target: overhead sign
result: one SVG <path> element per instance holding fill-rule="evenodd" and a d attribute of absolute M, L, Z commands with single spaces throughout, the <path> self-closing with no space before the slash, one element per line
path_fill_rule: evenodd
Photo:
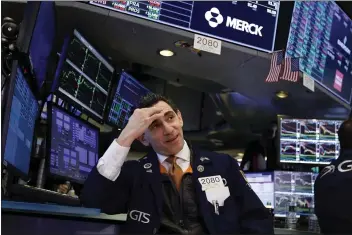
<path fill-rule="evenodd" d="M 322 2 L 316 1 L 297 1 L 294 6 L 291 23 L 286 53 L 287 56 L 300 58 L 300 70 L 308 75 L 347 104 L 351 104 L 352 100 L 352 21 L 349 17 L 335 2 L 331 1 Z"/>
<path fill-rule="evenodd" d="M 194 46 L 192 46 L 196 49 L 204 51 L 211 53 L 220 55 L 221 53 L 221 41 L 217 39 L 215 39 L 200 35 L 196 34 L 195 35 L 194 42 Z"/>
<path fill-rule="evenodd" d="M 271 1 L 173 1 L 89 1 L 90 4 L 150 20 L 208 36 L 255 49 L 268 52 L 272 52 L 274 46 L 279 9 L 279 2 Z"/>

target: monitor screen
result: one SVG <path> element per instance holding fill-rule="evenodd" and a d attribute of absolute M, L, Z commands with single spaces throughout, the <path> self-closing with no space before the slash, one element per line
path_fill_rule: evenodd
<path fill-rule="evenodd" d="M 317 82 L 326 88 L 343 101 L 350 105 L 352 97 L 352 21 L 334 1 L 296 1 L 294 6 L 289 35 L 286 54 L 287 56 L 300 58 L 300 70 L 313 78 Z"/>
<path fill-rule="evenodd" d="M 35 127 L 35 122 L 39 112 L 39 105 L 28 84 L 20 68 L 17 66 L 15 78 L 13 94 L 10 99 L 12 99 L 9 114 L 8 125 L 4 124 L 3 128 L 8 128 L 6 136 L 2 136 L 5 138 L 4 160 L 18 170 L 21 174 L 28 175 L 32 150 L 32 145 Z"/>
<path fill-rule="evenodd" d="M 141 98 L 150 92 L 147 88 L 146 88 L 139 82 L 130 75 L 125 72 L 123 72 L 120 77 L 119 82 L 112 100 L 110 109 L 108 114 L 107 121 L 111 124 L 122 128 L 126 125 L 129 118 L 133 110 L 138 104 Z"/>
<path fill-rule="evenodd" d="M 306 119 L 290 119 L 280 118 L 280 162 L 291 163 L 321 164 L 328 164 L 339 156 L 340 145 L 339 144 L 337 132 L 342 122 L 341 120 L 328 120 Z"/>
<path fill-rule="evenodd" d="M 309 172 L 296 172 L 278 171 L 274 171 L 274 191 L 275 199 L 274 212 L 275 216 L 286 216 L 289 204 L 292 202 L 296 204 L 296 211 L 298 215 L 309 215 L 309 209 L 314 207 L 314 183 L 316 179 L 317 174 Z"/>
<path fill-rule="evenodd" d="M 37 86 L 38 90 L 41 88 L 46 78 L 48 64 L 56 36 L 56 25 L 55 2 L 49 1 L 41 2 L 33 32 L 29 48 L 29 56 L 34 75 L 35 75 Z"/>
<path fill-rule="evenodd" d="M 49 147 L 48 148 L 50 158 L 49 169 L 51 175 L 62 177 L 75 182 L 83 183 L 92 169 L 96 164 L 98 160 L 99 148 L 99 129 L 84 121 L 78 118 L 73 116 L 62 109 L 52 105 L 48 105 L 50 112 L 50 134 L 49 132 L 50 139 L 48 142 Z"/>
<path fill-rule="evenodd" d="M 274 186 L 273 173 L 271 172 L 264 172 L 262 173 L 247 173 L 245 174 L 247 179 L 250 184 L 252 189 L 257 195 L 262 202 L 265 207 L 269 208 L 273 208 L 274 206 Z"/>
<path fill-rule="evenodd" d="M 69 99 L 74 105 L 79 107 L 82 111 L 86 112 L 94 118 L 102 120 L 105 112 L 113 75 L 114 69 L 81 35 L 76 29 L 73 34 L 74 34 L 67 47 L 67 51 L 60 53 L 66 56 L 61 68 L 60 75 L 58 76 L 57 93 Z"/>

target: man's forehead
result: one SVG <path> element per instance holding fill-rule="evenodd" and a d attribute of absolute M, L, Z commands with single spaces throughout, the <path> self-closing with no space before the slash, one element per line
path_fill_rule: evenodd
<path fill-rule="evenodd" d="M 172 107 L 170 105 L 163 101 L 159 101 L 159 102 L 152 106 L 155 107 L 160 108 L 162 109 L 164 113 L 169 111 L 173 111 Z"/>

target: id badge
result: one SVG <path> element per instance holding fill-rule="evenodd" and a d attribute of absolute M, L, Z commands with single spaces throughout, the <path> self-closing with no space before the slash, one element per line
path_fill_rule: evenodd
<path fill-rule="evenodd" d="M 205 191 L 209 189 L 215 188 L 219 188 L 224 187 L 224 184 L 221 176 L 219 175 L 215 175 L 217 176 L 213 176 L 198 178 L 198 179 L 202 187 L 202 191 Z"/>

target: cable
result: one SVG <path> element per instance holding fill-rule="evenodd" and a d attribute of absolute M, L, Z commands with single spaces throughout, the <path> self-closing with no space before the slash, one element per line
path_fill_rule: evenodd
<path fill-rule="evenodd" d="M 4 81 L 2 85 L 1 86 L 1 91 L 3 91 L 3 87 L 4 88 L 6 84 L 9 79 L 9 77 L 1 75 L 4 77 Z"/>

